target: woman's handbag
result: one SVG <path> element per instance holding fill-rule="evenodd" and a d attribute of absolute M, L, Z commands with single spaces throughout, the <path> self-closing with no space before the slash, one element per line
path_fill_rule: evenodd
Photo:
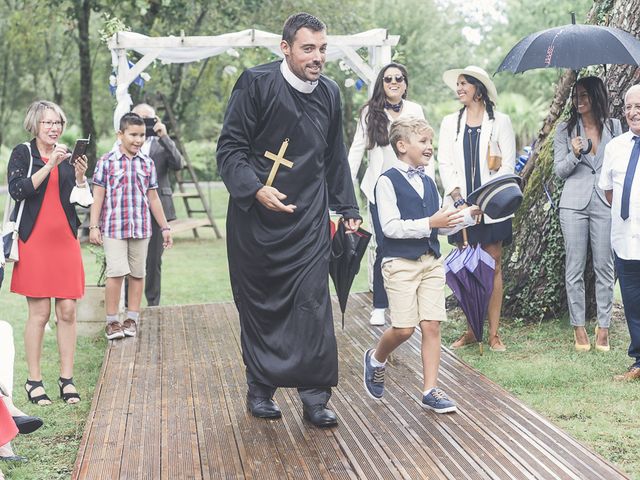
<path fill-rule="evenodd" d="M 487 157 L 487 161 L 489 170 L 494 171 L 499 170 L 502 164 L 502 154 L 498 141 L 490 140 L 488 147 Z"/>
<path fill-rule="evenodd" d="M 5 206 L 2 233 L 2 240 L 4 256 L 7 262 L 17 262 L 19 259 L 18 243 L 19 233 L 19 227 L 24 207 L 24 199 L 20 204 L 15 221 L 10 221 L 13 202 L 11 195 L 7 192 L 7 198 Z M 33 164 L 33 158 L 31 154 L 30 144 L 25 143 L 29 149 L 30 157 L 30 164 L 27 177 L 28 179 L 31 175 Z"/>
<path fill-rule="evenodd" d="M 495 123 L 495 119 L 492 123 L 492 127 L 489 141 L 487 151 L 487 163 L 489 171 L 496 171 L 500 169 L 502 165 L 502 153 L 498 141 L 493 139 L 493 131 Z"/>

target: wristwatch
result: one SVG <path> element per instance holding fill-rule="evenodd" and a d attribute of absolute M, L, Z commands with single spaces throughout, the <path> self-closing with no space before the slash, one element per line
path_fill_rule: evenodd
<path fill-rule="evenodd" d="M 458 208 L 461 206 L 466 204 L 467 203 L 465 199 L 461 197 L 462 198 L 460 198 L 454 202 L 453 206 L 456 208 Z"/>
<path fill-rule="evenodd" d="M 162 233 L 163 232 L 166 231 L 170 231 L 171 229 L 172 228 L 168 225 L 166 226 L 161 228 Z"/>

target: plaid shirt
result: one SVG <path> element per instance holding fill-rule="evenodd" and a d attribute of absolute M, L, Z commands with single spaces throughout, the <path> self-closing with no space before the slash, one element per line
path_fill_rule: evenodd
<path fill-rule="evenodd" d="M 131 238 L 146 238 L 151 236 L 151 216 L 147 191 L 158 188 L 157 175 L 154 163 L 147 155 L 140 153 L 131 160 L 117 148 L 99 159 L 96 165 L 93 178 L 93 183 L 106 189 L 105 197 L 100 217 L 100 225 L 104 236 L 112 238 L 124 239 Z"/>

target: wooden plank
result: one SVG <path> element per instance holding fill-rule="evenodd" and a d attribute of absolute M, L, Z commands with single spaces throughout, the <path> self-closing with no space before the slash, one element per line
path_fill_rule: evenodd
<path fill-rule="evenodd" d="M 151 479 L 177 478 L 194 479 L 223 478 L 250 479 L 564 479 L 623 479 L 627 476 L 443 348 L 439 383 L 459 405 L 458 414 L 440 415 L 421 409 L 420 398 L 422 379 L 419 333 L 396 350 L 389 361 L 384 399 L 376 402 L 367 396 L 362 385 L 362 352 L 374 345 L 384 329 L 368 326 L 369 296 L 360 294 L 350 297 L 345 330 L 336 329 L 339 350 L 340 380 L 330 403 L 339 418 L 338 428 L 318 429 L 303 420 L 301 402 L 295 389 L 278 389 L 275 398 L 283 413 L 282 420 L 255 419 L 245 407 L 246 383 L 240 345 L 240 330 L 236 307 L 231 303 L 149 308 L 142 313 L 139 337 L 109 343 L 73 474 L 74 479 L 132 478 Z"/>
<path fill-rule="evenodd" d="M 207 226 L 211 226 L 211 222 L 207 219 L 201 218 L 186 218 L 176 219 L 169 222 L 171 229 L 172 233 L 178 233 L 198 228 Z"/>
<path fill-rule="evenodd" d="M 161 478 L 201 479 L 200 463 L 195 423 L 188 350 L 188 342 L 191 336 L 184 325 L 182 311 L 175 308 L 162 309 L 159 317 L 160 327 L 160 336 L 164 359 L 162 375 L 162 449 Z"/>

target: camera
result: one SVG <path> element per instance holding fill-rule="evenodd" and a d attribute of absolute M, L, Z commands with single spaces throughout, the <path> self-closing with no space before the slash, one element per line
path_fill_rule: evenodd
<path fill-rule="evenodd" d="M 157 136 L 153 128 L 157 122 L 157 118 L 143 118 L 145 125 L 146 130 L 145 131 L 145 136 L 148 137 Z"/>

